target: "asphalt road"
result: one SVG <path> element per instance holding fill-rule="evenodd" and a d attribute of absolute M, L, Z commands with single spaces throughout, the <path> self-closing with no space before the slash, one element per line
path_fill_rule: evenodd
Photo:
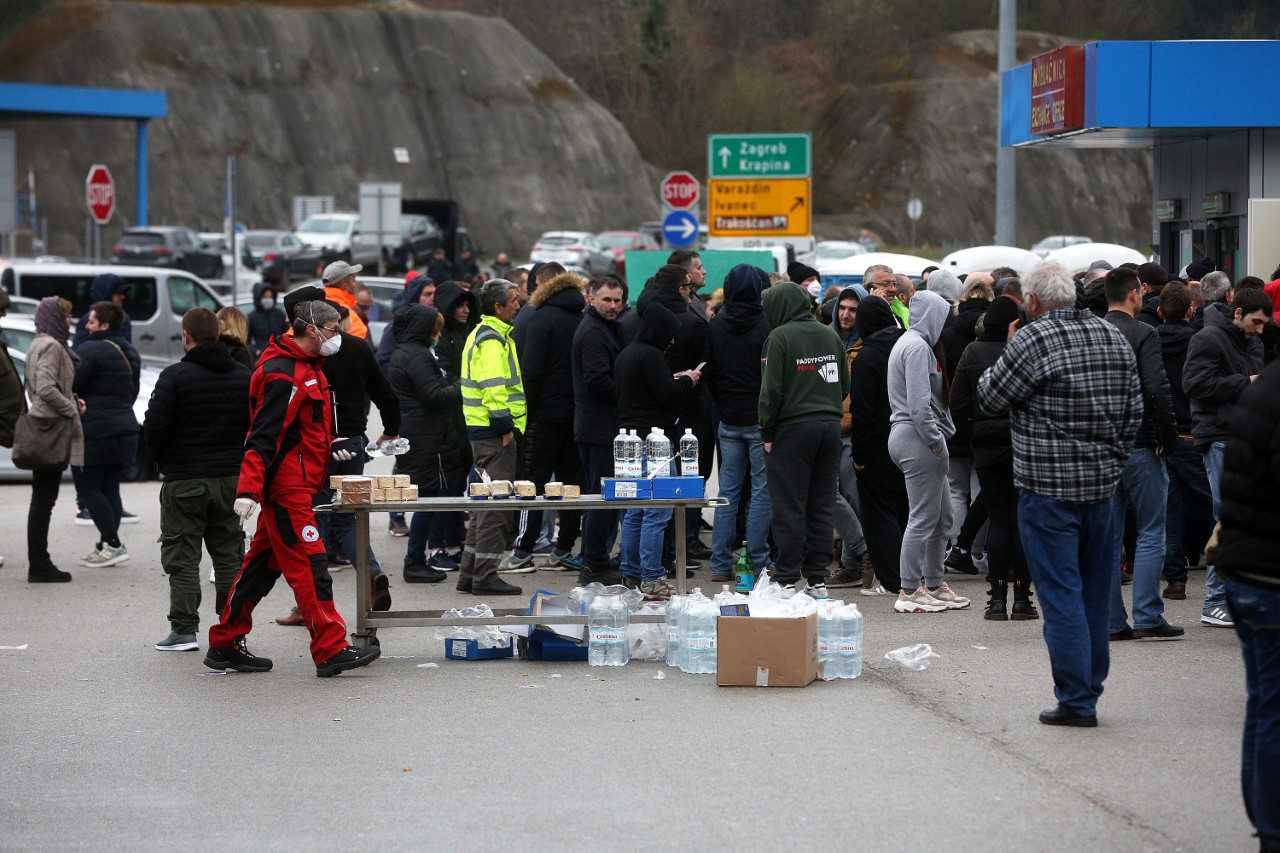
<path fill-rule="evenodd" d="M 70 485 L 64 485 L 53 528 L 54 560 L 76 576 L 68 585 L 27 585 L 24 524 L 29 488 L 0 485 L 0 697 L 0 849 L 475 849 L 623 849 L 1098 850 L 1253 850 L 1238 791 L 1239 739 L 1245 691 L 1234 633 L 1198 625 L 1198 601 L 1171 602 L 1169 619 L 1189 629 L 1183 642 L 1117 645 L 1096 731 L 1040 727 L 1035 714 L 1053 700 L 1040 623 L 988 623 L 980 618 L 981 581 L 954 584 L 976 600 L 972 610 L 938 615 L 896 616 L 888 598 L 854 598 L 866 614 L 867 670 L 860 679 L 793 689 L 716 688 L 712 676 L 691 676 L 648 662 L 602 671 L 579 663 L 449 662 L 431 629 L 382 630 L 382 661 L 326 681 L 315 678 L 304 631 L 270 622 L 292 604 L 282 581 L 262 604 L 251 647 L 276 661 L 271 674 L 215 675 L 204 670 L 199 653 L 156 653 L 150 645 L 167 634 L 167 582 L 158 562 L 158 483 L 126 486 L 125 502 L 143 521 L 122 531 L 134 558 L 122 567 L 90 571 L 74 563 L 91 545 L 91 528 L 74 527 Z M 447 584 L 405 587 L 393 573 L 396 608 L 476 603 Z M 926 672 L 908 672 L 882 659 L 885 650 L 917 642 L 929 642 L 942 657 Z M 374 549 L 394 568 L 404 547 L 375 522 Z M 335 596 L 349 620 L 355 605 L 352 572 L 335 574 Z M 567 590 L 571 576 L 541 571 L 515 582 Z M 212 587 L 206 584 L 202 630 L 212 614 Z M 1189 593 L 1197 600 L 1203 576 L 1193 573 Z"/>

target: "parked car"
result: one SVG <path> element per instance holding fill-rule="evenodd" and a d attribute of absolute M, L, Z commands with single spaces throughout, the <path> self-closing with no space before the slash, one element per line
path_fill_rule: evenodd
<path fill-rule="evenodd" d="M 1047 256 L 1052 251 L 1070 246 L 1092 242 L 1090 237 L 1077 235 L 1054 235 L 1046 237 L 1031 247 L 1031 251 L 1043 258 Z"/>
<path fill-rule="evenodd" d="M 376 235 L 361 233 L 359 213 L 334 212 L 309 216 L 294 233 L 302 243 L 320 250 L 324 260 L 339 259 L 368 266 L 377 264 L 379 259 L 379 247 Z"/>
<path fill-rule="evenodd" d="M 822 261 L 817 266 L 821 274 L 823 286 L 836 285 L 843 287 L 853 284 L 860 284 L 868 267 L 878 264 L 887 265 L 897 273 L 905 274 L 919 285 L 925 266 L 940 266 L 935 261 L 917 256 L 880 252 L 870 252 L 865 254 L 834 261 Z"/>
<path fill-rule="evenodd" d="M 393 270 L 406 271 L 411 267 L 418 267 L 426 264 L 435 248 L 443 245 L 443 232 L 434 219 L 426 215 L 410 214 L 402 214 L 400 220 L 400 242 L 388 250 L 388 267 Z"/>
<path fill-rule="evenodd" d="M 190 228 L 166 226 L 127 229 L 119 242 L 112 248 L 112 263 L 121 265 L 165 267 L 184 270 L 203 278 L 221 278 L 225 270 L 220 251 L 213 250 Z"/>
<path fill-rule="evenodd" d="M 530 260 L 534 262 L 558 262 L 566 266 L 574 265 L 584 268 L 590 275 L 612 272 L 614 264 L 614 256 L 603 248 L 595 236 L 589 232 L 573 231 L 551 231 L 543 234 L 535 243 L 530 252 Z"/>
<path fill-rule="evenodd" d="M 220 252 L 223 262 L 223 274 L 227 275 L 228 270 L 232 269 L 232 252 L 226 235 L 220 232 L 199 232 L 198 237 L 210 250 Z M 258 266 L 250 252 L 241 234 L 240 247 L 239 272 L 241 276 L 251 275 Z"/>
<path fill-rule="evenodd" d="M 3 334 L 9 348 L 23 353 L 27 352 L 36 333 L 33 316 L 24 315 L 14 315 L 10 314 L 0 319 L 0 330 Z"/>
<path fill-rule="evenodd" d="M 597 235 L 597 239 L 601 247 L 614 257 L 614 271 L 619 275 L 625 275 L 625 253 L 630 250 L 660 250 L 660 245 L 649 235 L 639 231 L 605 231 Z"/>
<path fill-rule="evenodd" d="M 0 283 L 10 295 L 36 300 L 49 296 L 59 296 L 72 302 L 73 317 L 79 318 L 90 306 L 89 285 L 96 276 L 103 273 L 113 273 L 120 276 L 128 286 L 124 306 L 132 325 L 133 344 L 142 356 L 174 361 L 183 355 L 181 340 L 181 317 L 191 308 L 204 307 L 217 312 L 224 304 L 207 285 L 188 272 L 145 267 L 56 264 L 12 263 L 0 270 Z"/>
<path fill-rule="evenodd" d="M 140 373 L 139 392 L 133 406 L 133 412 L 139 424 L 138 454 L 132 466 L 125 471 L 126 480 L 156 479 L 157 470 L 141 437 L 141 429 L 152 392 L 160 374 L 167 363 L 144 358 Z M 16 468 L 13 464 L 10 449 L 0 447 L 0 481 L 30 481 L 31 471 Z M 15 337 L 6 317 L 3 323 L 5 336 L 9 343 L 8 352 L 13 361 L 16 370 L 25 387 L 26 347 L 20 349 L 14 345 Z M 70 477 L 69 469 L 63 477 Z"/>
<path fill-rule="evenodd" d="M 857 241 L 832 240 L 825 240 L 817 243 L 815 249 L 817 261 L 839 260 L 867 253 L 867 248 Z"/>
<path fill-rule="evenodd" d="M 274 274 L 279 267 L 284 267 L 290 280 L 314 278 L 320 274 L 324 265 L 321 250 L 302 242 L 292 232 L 281 230 L 250 230 L 245 233 L 245 243 L 255 265 L 261 269 L 263 278 L 274 281 Z"/>

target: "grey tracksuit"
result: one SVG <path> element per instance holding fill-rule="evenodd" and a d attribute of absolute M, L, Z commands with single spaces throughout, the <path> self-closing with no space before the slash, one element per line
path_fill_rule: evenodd
<path fill-rule="evenodd" d="M 903 473 L 909 500 L 909 519 L 903 535 L 900 563 L 902 589 L 910 594 L 922 584 L 934 589 L 942 583 L 945 538 L 952 521 L 947 481 L 948 455 L 946 440 L 956 431 L 946 404 L 943 375 L 934 351 L 951 310 L 951 304 L 933 292 L 921 291 L 911 299 L 909 328 L 894 345 L 888 361 L 888 394 L 891 410 L 888 448 L 891 458 Z"/>

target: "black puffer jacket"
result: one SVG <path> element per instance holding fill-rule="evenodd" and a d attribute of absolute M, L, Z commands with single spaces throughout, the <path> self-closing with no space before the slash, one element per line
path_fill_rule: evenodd
<path fill-rule="evenodd" d="M 182 360 L 165 368 L 158 379 L 149 401 L 144 424 L 144 438 L 152 456 L 166 480 L 238 476 L 249 424 L 249 386 L 251 370 L 236 361 L 223 343 L 199 344 L 185 354 Z"/>
<path fill-rule="evenodd" d="M 251 371 L 256 365 L 255 357 L 245 344 L 241 343 L 237 337 L 223 334 L 219 336 L 219 341 L 227 350 L 231 358 Z"/>
<path fill-rule="evenodd" d="M 255 359 L 266 347 L 271 337 L 281 333 L 288 327 L 285 313 L 281 307 L 282 301 L 280 296 L 268 282 L 260 282 L 253 287 L 253 308 L 247 316 L 249 327 L 249 338 L 247 344 Z M 258 305 L 266 290 L 271 291 L 277 303 L 270 311 L 265 311 Z"/>
<path fill-rule="evenodd" d="M 981 297 L 975 297 L 962 301 L 948 319 L 940 339 L 943 352 L 943 369 L 948 382 L 953 381 L 961 357 L 966 347 L 976 339 L 976 327 L 979 321 L 992 303 Z"/>
<path fill-rule="evenodd" d="M 534 309 L 524 326 L 516 328 L 514 332 L 530 424 L 548 421 L 568 423 L 574 419 L 574 387 L 572 369 L 572 343 L 586 303 L 582 292 L 585 282 L 580 276 L 564 272 L 539 286 L 528 303 Z"/>
<path fill-rule="evenodd" d="M 733 426 L 754 426 L 759 424 L 759 402 L 764 345 L 769 335 L 769 325 L 764 315 L 761 295 L 769 280 L 762 270 L 745 263 L 732 268 L 724 280 L 724 308 L 709 322 L 707 362 L 702 381 L 706 383 L 722 421 Z"/>
<path fill-rule="evenodd" d="M 435 346 L 435 351 L 445 372 L 454 377 L 460 376 L 461 359 L 467 336 L 474 327 L 479 323 L 480 315 L 478 298 L 475 294 L 462 288 L 455 281 L 447 281 L 438 286 L 435 299 L 435 306 L 445 318 L 444 328 Z M 454 320 L 453 315 L 457 307 L 464 301 L 471 307 L 468 318 L 463 324 Z"/>
<path fill-rule="evenodd" d="M 1142 305 L 1136 319 L 1152 327 L 1158 327 L 1162 324 L 1158 312 L 1160 305 L 1160 298 L 1158 294 L 1153 292 L 1145 294 L 1142 298 Z"/>
<path fill-rule="evenodd" d="M 707 332 L 708 325 L 705 318 L 697 314 L 676 290 L 647 284 L 637 302 L 637 309 L 641 322 L 637 329 L 637 338 L 648 304 L 662 304 L 678 322 L 674 341 L 666 352 L 666 360 L 672 373 L 693 369 L 706 360 Z M 702 412 L 702 391 L 700 386 L 681 394 L 676 403 L 678 409 L 677 414 L 684 418 L 697 418 Z"/>
<path fill-rule="evenodd" d="M 86 402 L 82 423 L 86 441 L 137 434 L 139 426 L 133 412 L 133 406 L 139 391 L 141 360 L 133 346 L 113 330 L 93 332 L 75 348 L 79 359 L 74 382 L 74 393 Z M 105 464 L 115 461 L 130 461 L 102 459 L 86 464 Z"/>
<path fill-rule="evenodd" d="M 609 446 L 617 432 L 618 395 L 614 375 L 615 363 L 624 345 L 619 322 L 605 320 L 593 307 L 588 307 L 574 334 L 571 351 L 574 392 L 574 437 L 577 442 Z"/>
<path fill-rule="evenodd" d="M 1124 312 L 1112 310 L 1104 318 L 1120 330 L 1134 351 L 1141 384 L 1144 407 L 1143 418 L 1134 443 L 1137 448 L 1159 448 L 1168 453 L 1176 447 L 1178 434 L 1167 375 L 1164 368 L 1162 350 L 1158 336 L 1154 328 Z"/>
<path fill-rule="evenodd" d="M 1280 487 L 1280 365 L 1272 364 L 1240 396 L 1231 421 L 1231 437 L 1227 440 L 1221 484 L 1221 532 L 1215 567 L 1224 575 L 1253 584 L 1280 588 L 1280 504 L 1275 499 Z"/>
<path fill-rule="evenodd" d="M 337 353 L 323 359 L 322 368 L 334 397 L 336 410 L 334 437 L 352 438 L 366 435 L 367 418 L 371 402 L 378 407 L 384 431 L 387 435 L 398 435 L 400 428 L 399 404 L 376 361 L 373 350 L 368 341 L 343 332 L 341 347 Z"/>
<path fill-rule="evenodd" d="M 1249 377 L 1262 369 L 1262 345 L 1255 335 L 1252 339 L 1231 321 L 1231 307 L 1219 302 L 1206 307 L 1203 328 L 1191 339 L 1183 372 L 1183 387 L 1189 399 L 1193 423 L 1192 434 L 1197 444 L 1202 446 L 1228 438 L 1230 410 L 1250 383 Z"/>
<path fill-rule="evenodd" d="M 449 483 L 460 483 L 465 476 L 468 450 L 465 426 L 462 414 L 460 386 L 457 376 L 447 374 L 431 345 L 431 338 L 438 313 L 434 308 L 412 304 L 396 310 L 388 333 L 394 336 L 395 346 L 387 371 L 387 377 L 400 405 L 401 417 L 401 434 L 410 441 L 410 451 L 397 459 L 396 471 L 409 474 L 419 488 L 435 488 L 442 477 Z"/>
<path fill-rule="evenodd" d="M 851 374 L 850 409 L 852 428 L 850 439 L 853 460 L 858 466 L 887 457 L 890 410 L 887 386 L 887 370 L 889 355 L 902 332 L 887 302 L 873 295 L 861 302 L 855 322 L 862 344 Z"/>
<path fill-rule="evenodd" d="M 615 381 L 619 396 L 618 427 L 633 429 L 642 437 L 653 427 L 660 427 L 674 444 L 676 414 L 673 404 L 678 397 L 692 388 L 691 380 L 683 376 L 675 380 L 663 355 L 677 334 L 680 322 L 660 303 L 648 307 L 641 316 L 635 339 L 622 350 L 615 365 Z"/>
<path fill-rule="evenodd" d="M 1190 342 L 1196 331 L 1185 320 L 1173 321 L 1166 321 L 1156 328 L 1160 340 L 1162 357 L 1169 384 L 1176 422 L 1180 433 L 1187 434 L 1191 433 L 1192 423 L 1189 400 L 1183 386 L 1183 373 Z"/>

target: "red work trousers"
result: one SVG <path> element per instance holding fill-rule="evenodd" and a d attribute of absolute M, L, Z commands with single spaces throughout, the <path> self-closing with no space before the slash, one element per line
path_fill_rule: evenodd
<path fill-rule="evenodd" d="M 333 604 L 331 578 L 327 568 L 325 546 L 317 530 L 310 491 L 275 493 L 262 505 L 256 532 L 232 586 L 218 624 L 210 627 L 209 648 L 229 648 L 237 639 L 251 632 L 253 608 L 265 597 L 282 574 L 293 591 L 299 610 L 311 635 L 310 651 L 316 664 L 328 660 L 347 646 L 345 623 Z"/>

